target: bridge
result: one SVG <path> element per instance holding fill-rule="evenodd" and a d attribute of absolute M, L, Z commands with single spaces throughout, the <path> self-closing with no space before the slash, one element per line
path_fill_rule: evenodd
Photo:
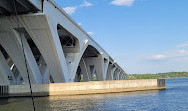
<path fill-rule="evenodd" d="M 73 82 L 79 82 L 83 76 L 84 81 L 92 81 L 95 75 L 98 81 L 113 80 L 124 80 L 127 78 L 127 74 L 124 71 L 109 54 L 86 33 L 67 13 L 52 0 L 0 0 L 0 85 L 12 85 L 29 84 L 28 73 L 32 84 L 64 83 Z"/>

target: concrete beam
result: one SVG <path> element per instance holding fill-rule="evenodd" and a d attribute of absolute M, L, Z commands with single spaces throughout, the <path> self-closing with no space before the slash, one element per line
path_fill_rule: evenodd
<path fill-rule="evenodd" d="M 18 3 L 23 7 L 26 9 L 19 9 L 21 10 L 30 11 L 31 7 L 30 4 L 29 5 L 27 0 L 16 0 L 17 2 Z"/>
<path fill-rule="evenodd" d="M 12 0 L 0 0 L 0 7 L 1 7 L 9 13 L 13 13 L 14 11 L 13 3 Z"/>

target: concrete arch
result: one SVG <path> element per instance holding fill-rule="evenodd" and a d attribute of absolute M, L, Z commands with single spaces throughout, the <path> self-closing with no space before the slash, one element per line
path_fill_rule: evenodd
<path fill-rule="evenodd" d="M 64 57 L 66 61 L 66 65 L 68 69 L 69 73 L 69 81 L 75 81 L 72 79 L 73 71 L 75 72 L 76 71 L 72 68 L 75 68 L 75 65 L 77 65 L 77 61 L 79 61 L 76 59 L 79 59 L 79 55 L 82 54 L 80 47 L 81 47 L 79 39 L 77 38 L 73 35 L 67 30 L 62 26 L 59 24 L 57 24 L 57 31 L 59 38 L 63 51 Z M 77 67 L 76 68 L 77 70 Z"/>
<path fill-rule="evenodd" d="M 57 26 L 57 32 L 59 36 L 60 40 L 63 50 L 64 53 L 79 53 L 80 51 L 80 46 L 78 38 L 77 38 L 68 31 L 62 26 L 59 24 Z"/>
<path fill-rule="evenodd" d="M 119 76 L 120 76 L 121 71 L 119 70 L 116 76 L 117 80 L 120 80 Z"/>
<path fill-rule="evenodd" d="M 76 73 L 77 75 L 77 70 L 79 66 L 80 61 L 85 51 L 88 46 L 88 44 L 89 44 L 87 40 L 85 40 L 84 44 L 83 42 L 83 47 L 78 55 L 75 60 L 76 60 L 72 66 L 72 70 L 70 72 L 70 81 L 73 82 L 75 81 Z"/>
<path fill-rule="evenodd" d="M 116 74 L 117 73 L 116 70 L 118 71 L 118 67 L 117 69 L 116 65 L 113 65 L 115 64 L 110 61 L 108 67 L 107 71 L 106 80 L 115 80 L 116 77 L 117 79 Z"/>
<path fill-rule="evenodd" d="M 118 73 L 119 75 L 119 69 L 117 67 L 114 72 L 114 80 L 119 80 L 118 75 L 119 77 Z"/>
<path fill-rule="evenodd" d="M 13 75 L 12 72 L 11 72 L 9 67 L 1 51 L 0 52 L 0 85 L 10 85 L 10 81 L 8 80 L 8 76 L 9 74 Z"/>
<path fill-rule="evenodd" d="M 69 82 L 69 69 L 68 71 L 66 60 L 64 55 L 63 50 L 61 46 L 61 43 L 59 39 L 57 28 L 57 23 L 55 26 L 53 22 L 47 20 L 46 16 L 39 16 L 37 17 L 21 18 L 20 22 L 21 21 L 24 27 L 32 39 L 35 43 L 41 53 L 42 57 L 43 56 L 46 63 L 49 69 L 49 72 L 53 78 L 55 83 Z M 30 23 L 34 21 L 36 21 L 36 24 L 32 24 Z M 50 25 L 47 25 L 48 24 Z"/>
<path fill-rule="evenodd" d="M 94 57 L 98 57 L 99 53 L 93 46 L 89 45 L 88 44 L 88 43 L 86 43 L 87 45 L 85 46 L 88 46 L 84 48 L 84 49 L 80 54 L 80 58 L 77 60 L 80 60 L 76 62 L 79 63 L 75 65 L 78 65 L 76 69 L 78 69 L 79 66 L 81 69 L 82 74 L 83 72 L 84 79 L 85 81 L 89 81 L 91 79 L 90 74 L 91 76 L 91 71 L 90 66 L 93 65 L 94 65 L 92 61 L 93 60 L 89 60 L 89 59 Z M 74 74 L 79 74 L 80 73 L 76 73 Z M 87 63 L 90 61 L 91 63 Z M 76 78 L 77 75 L 75 75 Z"/>
<path fill-rule="evenodd" d="M 17 26 L 17 21 L 15 16 L 2 16 L 0 19 L 0 42 L 11 58 L 13 63 L 8 62 L 8 66 L 13 65 L 13 70 L 16 74 L 16 78 L 14 78 L 19 80 L 19 84 L 23 83 L 28 84 L 27 71 L 24 65 L 28 64 L 29 73 L 31 76 L 32 84 L 49 83 L 49 77 L 53 78 L 53 83 L 74 82 L 78 67 L 82 68 L 82 73 L 87 72 L 89 76 L 84 76 L 88 81 L 92 80 L 92 75 L 95 73 L 99 81 L 107 80 L 107 73 L 109 73 L 112 81 L 115 77 L 113 74 L 116 67 L 120 69 L 123 73 L 124 72 L 120 67 L 100 45 L 72 19 L 52 0 L 43 0 L 43 11 L 27 13 L 28 14 L 21 14 L 17 16 L 19 21 L 19 29 Z M 8 72 L 8 67 L 3 58 L 1 58 L 4 64 L 6 64 L 6 68 L 2 65 L 3 73 Z M 23 38 L 23 42 L 24 48 L 22 47 L 21 41 Z M 109 65 L 110 61 L 113 67 L 109 68 Z M 25 61 L 24 54 L 26 56 L 26 64 Z M 31 48 L 39 48 L 36 50 Z M 25 53 L 21 50 L 24 49 Z M 2 77 L 5 75 L 1 75 Z M 33 42 L 29 41 L 32 40 Z M 114 72 L 117 73 L 117 71 Z"/>
<path fill-rule="evenodd" d="M 16 84 L 16 79 L 15 75 L 12 70 L 15 65 L 9 56 L 1 45 L 0 46 L 0 84 L 5 84 L 3 85 L 12 84 Z M 3 81 L 5 82 L 2 82 Z"/>
<path fill-rule="evenodd" d="M 44 84 L 49 83 L 48 79 L 49 77 L 49 72 L 50 74 L 49 70 L 48 65 L 47 67 L 46 61 L 45 61 L 43 56 L 39 50 L 35 43 L 29 35 L 25 29 L 23 29 L 24 34 L 25 32 L 25 37 L 29 45 L 31 50 L 36 62 L 38 67 L 35 68 L 35 69 L 40 71 L 40 73 L 41 83 Z"/>
<path fill-rule="evenodd" d="M 112 66 L 112 64 L 113 63 L 109 62 L 107 72 L 106 76 L 106 80 L 112 80 L 111 70 Z"/>
<path fill-rule="evenodd" d="M 28 83 L 27 73 L 25 65 L 26 64 L 24 60 L 24 53 L 25 55 L 28 67 L 28 69 L 31 79 L 31 83 L 35 84 L 39 84 L 41 83 L 40 72 L 41 71 L 37 70 L 38 67 L 36 63 L 35 59 L 33 55 L 26 39 L 24 36 L 24 33 L 21 32 L 14 29 L 10 26 L 6 26 L 9 27 L 5 30 L 7 30 L 7 32 L 1 33 L 0 36 L 0 43 L 2 46 L 6 51 L 10 57 L 17 67 L 22 76 L 23 79 L 26 84 Z M 23 54 L 23 48 L 21 47 L 23 42 L 24 52 Z M 22 42 L 21 44 L 21 40 L 22 38 Z M 7 22 L 9 21 L 4 21 Z"/>
<path fill-rule="evenodd" d="M 92 71 L 91 66 L 94 66 L 96 73 L 97 79 L 100 81 L 104 80 L 105 79 L 106 79 L 105 71 L 106 73 L 105 69 L 108 69 L 104 66 L 107 65 L 108 61 L 104 59 L 103 55 L 99 53 L 99 52 L 96 48 L 91 45 L 87 45 L 87 49 L 86 47 L 80 59 L 78 66 L 80 66 L 84 77 L 85 81 L 89 81 L 93 79 L 91 79 L 92 77 L 92 73 L 93 69 Z M 76 78 L 76 75 L 75 76 Z"/>
<path fill-rule="evenodd" d="M 100 49 L 102 48 L 96 46 L 95 42 L 89 42 L 90 44 L 89 45 L 95 48 L 96 51 L 97 49 L 98 55 L 99 55 L 97 60 L 95 60 L 99 63 L 97 64 L 95 64 L 96 74 L 96 76 L 99 76 L 97 77 L 99 81 L 107 80 L 106 79 L 107 72 L 108 68 L 108 66 L 110 59 L 109 61 L 109 56 L 104 52 Z"/>

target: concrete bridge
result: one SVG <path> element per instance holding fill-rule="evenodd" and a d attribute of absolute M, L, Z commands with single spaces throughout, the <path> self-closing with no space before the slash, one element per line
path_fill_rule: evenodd
<path fill-rule="evenodd" d="M 110 56 L 102 47 L 98 44 L 76 23 L 71 19 L 69 15 L 64 12 L 53 0 L 0 0 L 0 85 L 11 85 L 28 84 L 28 79 L 26 66 L 27 66 L 31 81 L 32 84 L 60 83 L 73 82 L 79 82 L 82 76 L 84 79 L 84 81 L 92 81 L 94 76 L 96 76 L 98 81 L 113 80 L 123 80 L 127 78 L 127 74 L 123 70 Z M 14 15 L 17 13 L 17 17 Z"/>

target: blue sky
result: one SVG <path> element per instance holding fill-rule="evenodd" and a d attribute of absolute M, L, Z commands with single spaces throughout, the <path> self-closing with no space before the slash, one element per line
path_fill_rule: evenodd
<path fill-rule="evenodd" d="M 188 0 L 55 0 L 67 13 L 103 47 L 124 69 L 128 73 L 153 73 L 175 71 L 188 71 L 188 8 Z"/>

